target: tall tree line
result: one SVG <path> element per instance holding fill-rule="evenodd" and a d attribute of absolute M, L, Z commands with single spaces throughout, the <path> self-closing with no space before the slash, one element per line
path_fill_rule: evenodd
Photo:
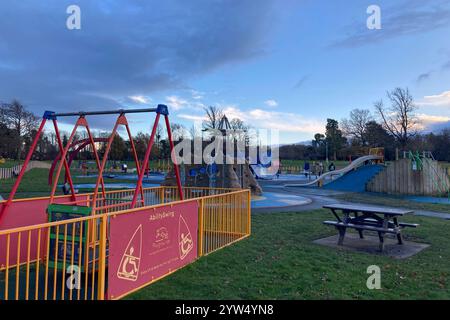
<path fill-rule="evenodd" d="M 317 133 L 310 145 L 289 145 L 280 147 L 280 157 L 286 159 L 320 159 L 325 160 L 327 157 L 332 160 L 343 160 L 367 154 L 369 148 L 381 147 L 385 148 L 385 155 L 388 160 L 395 160 L 396 148 L 399 152 L 406 151 L 431 151 L 437 160 L 450 161 L 450 128 L 433 133 L 420 133 L 421 124 L 416 114 L 417 109 L 410 92 L 407 88 L 397 88 L 386 93 L 386 100 L 382 99 L 374 103 L 373 110 L 365 109 L 355 109 L 350 112 L 349 117 L 340 121 L 333 119 L 328 119 L 325 129 L 325 134 Z"/>
<path fill-rule="evenodd" d="M 15 100 L 10 103 L 0 103 L 0 158 L 23 160 L 30 147 L 35 136 L 41 119 L 25 108 L 19 101 Z M 51 131 L 43 133 L 38 141 L 37 147 L 33 155 L 33 160 L 51 160 L 55 159 L 59 151 L 57 139 L 54 132 Z M 117 133 L 110 148 L 109 160 L 134 160 L 130 141 L 124 139 Z M 170 156 L 170 148 L 169 143 L 165 134 L 165 129 L 160 124 L 157 129 L 155 139 L 150 156 L 151 159 L 168 159 Z M 133 139 L 139 159 L 143 158 L 149 141 L 150 135 L 139 131 L 133 138 Z M 185 129 L 182 125 L 172 122 L 171 127 L 173 138 L 177 140 L 181 139 L 187 134 Z M 87 147 L 78 153 L 78 159 L 89 160 L 93 160 L 94 158 L 91 147 Z M 86 131 L 80 130 L 75 134 L 74 141 L 85 139 L 88 137 Z M 97 149 L 100 156 L 103 156 L 106 148 L 106 143 L 97 143 Z M 67 146 L 69 133 L 62 131 L 60 133 L 63 146 Z M 111 133 L 93 130 L 94 137 L 108 137 Z"/>

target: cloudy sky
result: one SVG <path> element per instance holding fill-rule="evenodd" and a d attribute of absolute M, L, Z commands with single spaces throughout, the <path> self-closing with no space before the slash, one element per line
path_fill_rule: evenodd
<path fill-rule="evenodd" d="M 120 0 L 84 1 L 46 0 L 1 0 L 0 8 L 0 102 L 17 98 L 39 115 L 45 110 L 59 111 L 141 107 L 164 103 L 169 105 L 172 121 L 182 123 L 187 127 L 202 119 L 204 106 L 215 105 L 224 108 L 230 118 L 239 117 L 257 128 L 281 129 L 282 143 L 310 140 L 314 133 L 322 131 L 327 118 L 343 119 L 354 108 L 373 108 L 373 103 L 386 95 L 386 91 L 398 87 L 409 87 L 419 107 L 418 114 L 427 127 L 437 129 L 450 124 L 450 0 L 345 0 L 228 0 L 156 1 Z M 381 6 L 382 30 L 367 30 L 367 7 L 373 4 Z M 81 30 L 70 30 L 66 28 L 67 7 L 74 4 L 81 8 Z M 149 131 L 150 118 L 132 117 L 135 131 Z M 102 117 L 91 121 L 95 127 L 105 129 L 113 125 L 113 119 Z"/>

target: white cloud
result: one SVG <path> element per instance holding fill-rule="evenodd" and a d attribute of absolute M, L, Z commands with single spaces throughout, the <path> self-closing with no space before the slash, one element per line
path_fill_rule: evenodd
<path fill-rule="evenodd" d="M 234 118 L 238 118 L 255 128 L 266 129 L 271 129 L 278 130 L 282 132 L 300 133 L 309 134 L 322 133 L 324 130 L 324 122 L 318 119 L 307 118 L 299 114 L 264 110 L 257 108 L 245 111 L 234 105 L 229 105 L 227 106 L 221 106 L 224 112 L 230 120 Z"/>
<path fill-rule="evenodd" d="M 266 103 L 264 104 L 270 107 L 276 107 L 278 106 L 278 102 L 273 99 L 268 99 L 270 100 L 267 100 L 263 103 Z"/>
<path fill-rule="evenodd" d="M 198 100 L 203 99 L 204 95 L 204 93 L 199 91 L 193 90 L 191 90 L 192 97 L 194 100 Z"/>
<path fill-rule="evenodd" d="M 188 104 L 188 101 L 180 98 L 177 96 L 169 96 L 167 97 L 166 98 L 166 102 L 170 108 L 172 108 L 177 111 L 178 110 L 182 109 L 184 107 Z"/>
<path fill-rule="evenodd" d="M 183 119 L 195 122 L 203 122 L 201 121 L 206 120 L 205 116 L 192 115 L 188 114 L 178 114 L 177 117 Z"/>
<path fill-rule="evenodd" d="M 424 98 L 418 101 L 417 100 L 417 105 L 423 107 L 449 107 L 450 109 L 450 91 L 446 91 L 442 93 L 437 95 L 424 96 Z"/>
<path fill-rule="evenodd" d="M 450 120 L 450 116 L 441 116 L 431 115 L 420 113 L 422 114 L 417 114 L 417 117 L 420 123 L 421 124 L 417 127 L 421 130 L 433 127 L 435 125 L 449 122 Z"/>
<path fill-rule="evenodd" d="M 151 99 L 148 97 L 141 95 L 136 95 L 134 96 L 129 96 L 128 98 L 132 100 L 133 102 L 141 104 L 147 104 L 151 102 Z"/>

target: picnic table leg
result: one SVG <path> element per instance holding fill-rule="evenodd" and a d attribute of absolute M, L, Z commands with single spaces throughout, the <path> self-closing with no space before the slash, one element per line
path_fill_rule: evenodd
<path fill-rule="evenodd" d="M 384 250 L 384 239 L 385 233 L 383 232 L 378 232 L 380 241 L 380 247 L 379 245 L 380 251 L 381 252 L 385 251 Z M 388 228 L 389 224 L 389 216 L 385 215 L 383 221 L 383 228 L 386 229 Z"/>
<path fill-rule="evenodd" d="M 403 240 L 401 232 L 400 231 L 397 233 L 397 237 L 398 243 L 399 245 L 403 245 Z"/>
<path fill-rule="evenodd" d="M 403 244 L 403 240 L 400 227 L 399 228 L 398 219 L 395 217 L 393 218 L 394 224 L 397 230 L 397 234 L 396 234 L 399 246 Z"/>
<path fill-rule="evenodd" d="M 345 227 L 340 227 L 338 228 L 339 234 L 339 236 L 338 245 L 341 246 L 343 245 L 344 237 L 345 237 L 346 229 Z"/>
<path fill-rule="evenodd" d="M 358 228 L 358 231 L 360 239 L 364 239 L 363 230 L 359 230 Z"/>
<path fill-rule="evenodd" d="M 379 248 L 380 252 L 383 252 L 384 250 L 384 233 L 382 232 L 378 232 L 380 244 L 379 243 Z"/>

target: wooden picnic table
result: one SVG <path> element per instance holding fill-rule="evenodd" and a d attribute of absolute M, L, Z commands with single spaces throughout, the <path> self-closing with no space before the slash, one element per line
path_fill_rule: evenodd
<path fill-rule="evenodd" d="M 413 210 L 356 204 L 332 204 L 323 206 L 323 208 L 330 209 L 337 221 L 324 221 L 323 224 L 335 226 L 339 233 L 338 245 L 343 245 L 347 227 L 357 230 L 361 239 L 364 239 L 363 231 L 370 231 L 377 232 L 379 237 L 380 243 L 379 247 L 382 252 L 384 249 L 384 240 L 385 234 L 395 234 L 399 245 L 403 244 L 402 232 L 400 231 L 405 227 L 417 227 L 419 224 L 402 223 L 398 221 L 398 218 L 404 215 L 413 213 Z"/>

